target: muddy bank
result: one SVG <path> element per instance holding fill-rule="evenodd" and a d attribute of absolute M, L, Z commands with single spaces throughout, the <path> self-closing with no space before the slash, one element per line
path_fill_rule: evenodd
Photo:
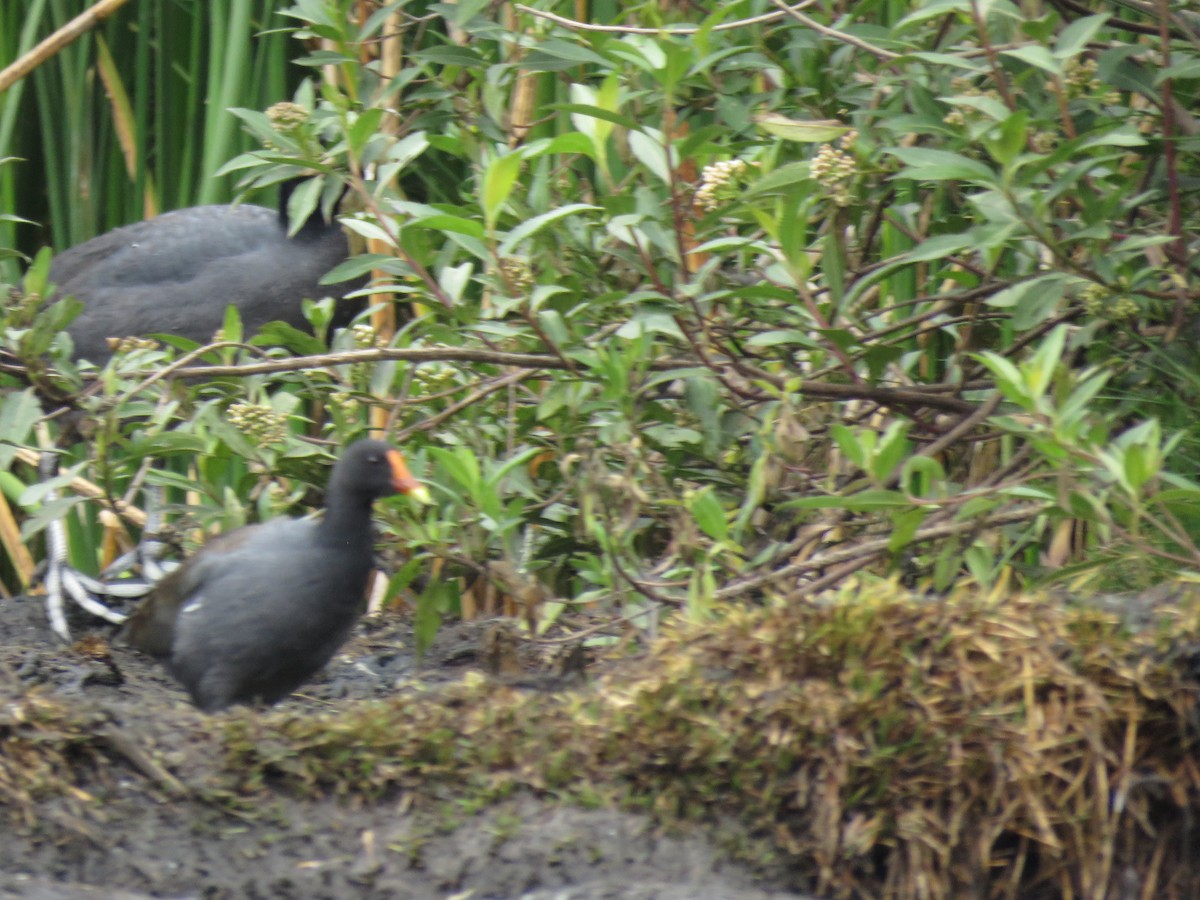
<path fill-rule="evenodd" d="M 182 691 L 157 665 L 129 649 L 107 646 L 108 630 L 76 616 L 73 624 L 82 641 L 69 649 L 53 639 L 46 626 L 40 598 L 0 602 L 0 701 L 9 716 L 29 716 L 41 701 L 65 710 L 94 737 L 71 763 L 85 780 L 66 796 L 40 800 L 7 824 L 7 838 L 0 843 L 0 897 L 43 898 L 137 897 L 214 898 L 528 898 L 532 900 L 720 900 L 801 897 L 785 888 L 777 872 L 766 879 L 735 863 L 721 846 L 724 830 L 714 809 L 712 829 L 664 834 L 644 816 L 607 809 L 579 809 L 524 793 L 478 811 L 447 798 L 389 797 L 383 802 L 291 796 L 278 791 L 259 791 L 250 805 L 228 804 L 214 775 L 223 757 L 221 733 L 229 718 L 262 715 L 243 709 L 212 717 L 196 712 Z M 426 691 L 478 668 L 493 626 L 483 623 L 445 628 L 426 657 L 418 663 L 405 619 L 387 614 L 361 623 L 353 640 L 312 684 L 275 711 L 322 712 L 399 693 L 418 681 Z M 552 675 L 532 671 L 528 680 L 559 688 Z"/>

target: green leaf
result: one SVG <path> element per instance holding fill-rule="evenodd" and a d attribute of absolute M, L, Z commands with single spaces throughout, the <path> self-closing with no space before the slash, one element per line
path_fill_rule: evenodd
<path fill-rule="evenodd" d="M 642 428 L 642 434 L 661 446 L 669 448 L 698 445 L 702 443 L 702 435 L 694 429 L 681 426 L 666 424 L 658 424 Z"/>
<path fill-rule="evenodd" d="M 830 426 L 830 435 L 837 443 L 839 448 L 856 467 L 864 472 L 869 470 L 869 459 L 875 436 L 873 432 L 857 431 L 838 423 Z"/>
<path fill-rule="evenodd" d="M 976 542 L 964 552 L 963 558 L 972 577 L 982 588 L 987 589 L 992 583 L 995 573 L 995 556 L 982 542 Z M 948 557 L 947 563 L 951 566 L 955 565 L 952 557 Z M 948 573 L 952 578 L 955 573 Z M 940 581 L 939 586 L 944 585 Z"/>
<path fill-rule="evenodd" d="M 255 346 L 282 346 L 299 355 L 316 355 L 325 353 L 328 349 L 323 341 L 287 323 L 278 321 L 265 324 L 249 342 Z"/>
<path fill-rule="evenodd" d="M 388 163 L 401 168 L 421 155 L 430 146 L 428 136 L 423 130 L 405 136 L 388 149 L 385 159 Z M 385 181 L 381 170 L 380 181 Z M 396 168 L 389 171 L 396 172 Z"/>
<path fill-rule="evenodd" d="M 364 148 L 370 140 L 378 134 L 385 109 L 381 107 L 374 107 L 366 110 L 356 117 L 346 132 L 347 139 L 352 153 L 356 156 L 361 156 Z"/>
<path fill-rule="evenodd" d="M 1029 391 L 1034 398 L 1044 397 L 1061 359 L 1067 335 L 1067 326 L 1061 323 L 1051 331 L 1039 344 L 1028 363 L 1022 366 Z"/>
<path fill-rule="evenodd" d="M 607 58 L 576 42 L 551 38 L 538 43 L 533 51 L 521 59 L 521 68 L 530 71 L 565 71 L 584 66 L 599 66 L 601 70 L 608 69 L 611 64 Z"/>
<path fill-rule="evenodd" d="M 810 333 L 793 330 L 774 330 L 753 335 L 745 342 L 747 346 L 755 347 L 784 346 L 792 345 L 812 349 L 818 349 L 822 344 L 818 341 L 814 340 Z"/>
<path fill-rule="evenodd" d="M 1001 355 L 988 351 L 974 356 L 991 371 L 997 382 L 997 386 L 1007 399 L 1020 405 L 1027 409 L 1030 405 L 1031 399 L 1028 394 L 1021 373 L 1014 364 Z"/>
<path fill-rule="evenodd" d="M 899 465 L 910 448 L 907 438 L 909 427 L 908 423 L 899 420 L 891 423 L 881 437 L 869 470 L 876 480 L 881 482 L 888 478 Z"/>
<path fill-rule="evenodd" d="M 17 446 L 28 442 L 31 430 L 41 416 L 41 406 L 32 388 L 19 391 L 14 390 L 3 397 L 0 407 L 0 435 L 4 436 L 0 444 L 0 468 L 9 468 L 16 453 Z"/>
<path fill-rule="evenodd" d="M 626 60 L 647 71 L 655 72 L 663 70 L 667 64 L 667 59 L 663 48 L 647 35 L 630 34 L 617 41 L 606 44 L 604 50 L 614 56 Z"/>
<path fill-rule="evenodd" d="M 439 286 L 453 302 L 457 303 L 463 300 L 466 290 L 470 283 L 475 268 L 473 262 L 465 261 L 457 266 L 446 266 L 438 274 L 438 282 Z"/>
<path fill-rule="evenodd" d="M 571 340 L 571 334 L 563 317 L 557 310 L 550 308 L 538 309 L 537 319 L 540 326 L 550 340 L 560 347 L 569 344 Z"/>
<path fill-rule="evenodd" d="M 636 158 L 661 180 L 666 184 L 670 184 L 672 179 L 671 170 L 666 150 L 661 141 L 642 131 L 631 131 L 628 136 L 629 147 Z"/>
<path fill-rule="evenodd" d="M 368 219 L 356 217 L 342 218 L 342 223 L 345 227 L 369 240 L 377 240 L 387 246 L 395 247 L 396 243 L 392 236 L 375 222 Z"/>
<path fill-rule="evenodd" d="M 501 242 L 498 248 L 498 255 L 503 256 L 508 256 L 512 254 L 519 244 L 548 226 L 564 218 L 580 213 L 590 211 L 601 211 L 602 207 L 584 203 L 574 203 L 560 207 L 534 217 L 513 228 Z"/>
<path fill-rule="evenodd" d="M 715 594 L 716 585 L 710 560 L 706 559 L 693 570 L 689 583 L 687 614 L 694 621 L 706 621 L 711 615 Z"/>
<path fill-rule="evenodd" d="M 440 66 L 457 66 L 470 69 L 481 69 L 484 65 L 484 58 L 469 45 L 443 45 L 423 49 L 412 53 L 413 58 L 422 62 L 434 64 Z"/>
<path fill-rule="evenodd" d="M 724 436 L 722 425 L 722 417 L 726 408 L 715 379 L 708 373 L 684 378 L 684 394 L 688 408 L 700 423 L 704 437 L 702 452 L 712 458 L 719 452 Z"/>
<path fill-rule="evenodd" d="M 1060 403 L 1059 410 L 1059 416 L 1062 421 L 1070 423 L 1081 420 L 1091 411 L 1093 400 L 1108 381 L 1112 372 L 1096 372 L 1090 374 L 1078 383 L 1065 400 Z"/>
<path fill-rule="evenodd" d="M 463 447 L 451 449 L 436 447 L 429 447 L 428 452 L 441 467 L 460 485 L 473 495 L 477 493 L 482 483 L 481 473 L 478 459 L 472 452 Z"/>
<path fill-rule="evenodd" d="M 984 137 L 984 143 L 991 156 L 1004 167 L 1010 167 L 1027 145 L 1028 137 L 1028 114 L 1021 110 L 1007 117 L 998 127 Z"/>
<path fill-rule="evenodd" d="M 968 58 L 953 54 L 928 51 L 920 51 L 907 54 L 907 58 L 932 63 L 941 68 L 956 68 L 978 74 L 982 74 L 988 70 L 986 64 L 980 60 Z"/>
<path fill-rule="evenodd" d="M 231 107 L 227 111 L 243 121 L 247 128 L 257 140 L 264 144 L 269 145 L 279 140 L 281 137 L 272 125 L 266 114 L 259 110 Z"/>
<path fill-rule="evenodd" d="M 975 182 L 989 186 L 997 186 L 998 182 L 994 172 L 982 162 L 947 151 L 918 147 L 896 147 L 886 151 L 900 159 L 907 167 L 893 177 L 922 181 L 962 181 Z"/>
<path fill-rule="evenodd" d="M 482 240 L 486 235 L 484 228 L 479 222 L 446 213 L 440 213 L 417 218 L 409 226 L 416 226 L 438 232 L 451 232 Z"/>
<path fill-rule="evenodd" d="M 762 504 L 766 495 L 769 466 L 772 462 L 771 455 L 767 453 L 762 453 L 756 457 L 751 465 L 746 485 L 746 495 L 739 509 L 733 528 L 734 533 L 739 536 L 739 540 L 745 535 L 750 523 L 756 512 Z"/>
<path fill-rule="evenodd" d="M 684 336 L 674 318 L 666 313 L 658 312 L 647 312 L 637 314 L 621 326 L 615 333 L 617 337 L 628 340 L 634 339 L 646 334 L 663 334 L 684 341 Z"/>
<path fill-rule="evenodd" d="M 292 192 L 288 200 L 287 208 L 289 236 L 295 236 L 316 211 L 324 185 L 324 178 L 319 176 L 304 180 Z"/>
<path fill-rule="evenodd" d="M 608 123 L 619 125 L 633 132 L 639 128 L 638 123 L 629 117 L 606 109 L 591 105 L 576 103 L 550 104 L 547 108 L 571 113 L 572 119 L 580 130 L 588 133 L 588 129 L 581 127 L 577 118 L 602 120 Z"/>
<path fill-rule="evenodd" d="M 984 302 L 990 307 L 1013 309 L 1013 326 L 1023 330 L 1037 325 L 1054 315 L 1057 311 L 1064 292 L 1064 278 L 1061 274 L 1055 273 L 1028 280 L 1009 287 L 993 295 Z"/>
<path fill-rule="evenodd" d="M 226 309 L 222 329 L 222 340 L 233 342 L 241 342 L 244 338 L 244 332 L 242 320 L 237 306 L 230 304 Z"/>
<path fill-rule="evenodd" d="M 489 473 L 487 484 L 497 485 L 514 470 L 544 451 L 539 447 L 532 447 L 511 456 Z"/>
<path fill-rule="evenodd" d="M 730 534 L 725 512 L 711 485 L 707 485 L 693 493 L 687 501 L 687 506 L 698 526 L 708 537 L 720 541 L 726 540 Z"/>
<path fill-rule="evenodd" d="M 756 180 L 748 187 L 745 193 L 746 198 L 774 193 L 811 179 L 810 165 L 808 161 L 790 163 L 769 172 Z"/>
<path fill-rule="evenodd" d="M 43 530 L 53 521 L 63 519 L 74 508 L 84 502 L 86 498 L 75 495 L 73 496 L 63 496 L 49 503 L 44 503 L 33 512 L 20 526 L 20 534 L 23 540 L 28 541 Z M 45 483 L 30 485 L 20 499 L 21 505 L 28 507 L 41 500 L 49 486 Z"/>
<path fill-rule="evenodd" d="M 889 553 L 897 554 L 910 544 L 916 532 L 932 510 L 924 508 L 918 508 L 896 512 L 891 515 L 891 531 L 888 542 Z"/>
<path fill-rule="evenodd" d="M 543 146 L 539 144 L 536 150 L 531 146 L 527 151 L 526 156 L 527 160 L 543 154 L 582 155 L 591 155 L 593 148 L 592 142 L 586 135 L 576 132 L 571 132 L 554 137 L 546 141 Z"/>
<path fill-rule="evenodd" d="M 933 498 L 941 495 L 945 488 L 946 474 L 942 466 L 936 459 L 926 456 L 911 456 L 904 461 L 901 473 L 901 485 L 912 497 Z"/>
<path fill-rule="evenodd" d="M 1200 76 L 1200 58 L 1189 57 L 1178 61 L 1174 61 L 1171 65 L 1158 71 L 1155 77 L 1155 86 L 1161 86 L 1166 80 L 1194 79 Z"/>
<path fill-rule="evenodd" d="M 972 5 L 971 0 L 932 0 L 905 16 L 894 26 L 894 30 L 899 31 L 911 25 L 918 24 L 933 18 L 941 18 L 951 13 L 957 13 L 965 19 L 970 16 Z"/>
<path fill-rule="evenodd" d="M 795 142 L 808 143 L 828 143 L 848 133 L 851 127 L 837 120 L 809 120 L 793 119 L 777 113 L 764 113 L 754 116 L 754 123 L 771 135 Z"/>
<path fill-rule="evenodd" d="M 1097 132 L 1090 134 L 1079 143 L 1079 149 L 1089 149 L 1096 147 L 1103 149 L 1110 149 L 1114 147 L 1138 147 L 1146 145 L 1146 138 L 1137 131 L 1135 126 L 1124 124 L 1116 128 Z"/>
<path fill-rule="evenodd" d="M 445 581 L 436 578 L 431 580 L 416 600 L 413 618 L 413 630 L 418 656 L 422 656 L 432 643 L 438 632 L 444 613 L 450 612 L 459 600 L 458 590 L 453 581 Z"/>
<path fill-rule="evenodd" d="M 493 158 L 487 165 L 484 173 L 482 205 L 484 210 L 486 224 L 488 231 L 493 231 L 501 209 L 508 200 L 524 159 L 520 153 L 513 152 Z"/>
<path fill-rule="evenodd" d="M 1031 44 L 1008 50 L 1001 51 L 1002 55 L 1017 59 L 1057 76 L 1063 72 L 1061 59 L 1052 54 L 1048 49 L 1040 45 Z"/>
<path fill-rule="evenodd" d="M 966 233 L 938 235 L 926 239 L 911 250 L 904 252 L 904 258 L 909 261 L 916 262 L 943 259 L 975 246 L 977 239 L 971 231 Z"/>
<path fill-rule="evenodd" d="M 427 561 L 415 554 L 397 570 L 389 579 L 385 597 L 390 598 L 394 597 L 402 590 L 408 587 L 415 581 L 426 573 L 428 568 Z"/>
<path fill-rule="evenodd" d="M 1073 21 L 1062 30 L 1058 37 L 1053 53 L 1058 59 L 1063 60 L 1074 57 L 1086 50 L 1088 44 L 1107 20 L 1111 14 L 1104 12 L 1094 15 L 1081 17 Z"/>
<path fill-rule="evenodd" d="M 1140 445 L 1133 445 L 1126 450 L 1124 456 L 1124 472 L 1125 478 L 1135 496 L 1139 496 L 1142 489 L 1150 480 L 1158 474 L 1160 461 L 1151 448 Z"/>
<path fill-rule="evenodd" d="M 697 246 L 691 252 L 696 254 L 707 253 L 720 253 L 731 250 L 736 250 L 761 246 L 760 242 L 752 238 L 730 235 L 718 237 Z"/>
<path fill-rule="evenodd" d="M 209 449 L 206 438 L 197 434 L 177 430 L 152 433 L 131 440 L 128 446 L 131 457 L 144 459 L 150 457 L 161 457 L 174 454 L 192 455 L 205 453 Z M 185 478 L 189 490 L 197 490 L 198 486 L 195 481 Z"/>

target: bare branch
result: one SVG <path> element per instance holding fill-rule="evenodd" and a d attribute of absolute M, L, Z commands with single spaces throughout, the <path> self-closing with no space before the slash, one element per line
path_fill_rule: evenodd
<path fill-rule="evenodd" d="M 577 31 L 607 33 L 656 35 L 669 34 L 689 35 L 697 33 L 702 29 L 698 26 L 670 25 L 659 28 L 613 25 L 602 25 L 577 21 L 517 3 L 516 10 L 550 21 L 569 29 Z M 773 22 L 783 18 L 787 15 L 787 10 L 714 25 L 711 30 L 715 32 L 732 30 L 758 24 Z M 788 8 L 798 10 L 812 6 L 815 0 L 806 0 Z"/>

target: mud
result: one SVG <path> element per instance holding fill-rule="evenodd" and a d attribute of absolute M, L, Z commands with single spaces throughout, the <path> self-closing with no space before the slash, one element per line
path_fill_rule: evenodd
<path fill-rule="evenodd" d="M 41 802 L 31 819 L 12 823 L 0 805 L 0 824 L 8 833 L 0 843 L 0 898 L 240 898 L 523 898 L 527 900 L 761 900 L 801 897 L 780 873 L 755 873 L 735 863 L 721 848 L 719 815 L 706 833 L 664 833 L 644 817 L 611 809 L 579 809 L 522 794 L 485 809 L 448 816 L 401 796 L 379 803 L 300 798 L 275 792 L 252 810 L 238 813 L 201 797 L 221 754 L 221 715 L 252 716 L 263 713 L 243 709 L 213 717 L 199 713 L 159 665 L 126 648 L 108 646 L 109 628 L 75 614 L 72 627 L 84 641 L 68 648 L 53 638 L 47 626 L 41 598 L 0 599 L 0 709 L 33 692 L 75 708 L 99 737 L 110 765 L 95 768 L 76 803 Z M 479 667 L 492 625 L 480 622 L 444 628 L 423 661 L 416 658 L 412 633 L 403 615 L 388 613 L 361 622 L 354 638 L 313 682 L 275 709 L 325 710 L 393 694 L 415 679 L 426 685 L 459 680 L 466 670 Z"/>

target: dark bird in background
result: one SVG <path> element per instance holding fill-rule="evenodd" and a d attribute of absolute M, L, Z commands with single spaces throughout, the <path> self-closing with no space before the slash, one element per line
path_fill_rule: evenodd
<path fill-rule="evenodd" d="M 255 333 L 267 322 L 279 320 L 307 330 L 301 301 L 346 293 L 361 286 L 361 281 L 348 286 L 320 285 L 320 279 L 351 255 L 347 238 L 338 222 L 326 222 L 318 210 L 289 238 L 286 209 L 296 181 L 281 184 L 279 211 L 252 205 L 216 205 L 181 209 L 113 230 L 60 253 L 52 262 L 49 279 L 58 286 L 58 296 L 73 296 L 83 303 L 83 310 L 67 329 L 74 341 L 74 356 L 102 366 L 112 355 L 106 339 L 168 333 L 206 344 L 223 325 L 228 305 L 238 308 L 247 336 Z M 339 300 L 332 325 L 345 326 L 361 308 L 363 304 Z"/>
<path fill-rule="evenodd" d="M 237 703 L 274 703 L 295 690 L 327 662 L 345 640 L 362 609 L 373 558 L 371 515 L 373 500 L 398 492 L 428 502 L 427 490 L 412 477 L 400 452 L 377 440 L 361 440 L 349 446 L 334 467 L 328 486 L 325 515 L 321 521 L 282 518 L 232 531 L 215 538 L 158 583 L 124 626 L 119 637 L 134 647 L 160 659 L 188 691 L 199 708 L 212 712 Z"/>

